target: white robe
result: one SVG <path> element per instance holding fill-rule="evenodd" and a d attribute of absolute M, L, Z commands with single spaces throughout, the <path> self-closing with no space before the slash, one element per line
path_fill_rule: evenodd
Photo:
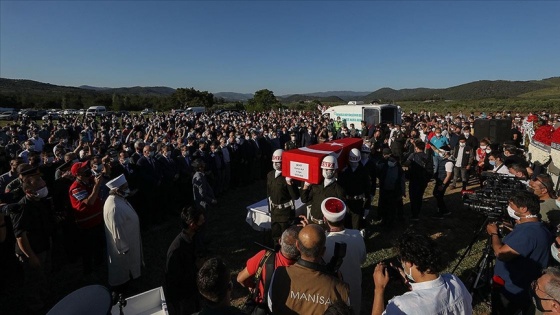
<path fill-rule="evenodd" d="M 111 194 L 107 199 L 104 205 L 104 216 L 106 240 L 107 240 L 108 266 L 108 281 L 111 286 L 115 286 L 123 284 L 129 280 L 132 275 L 133 280 L 141 276 L 141 267 L 143 259 L 142 254 L 142 247 L 139 222 L 138 216 L 135 211 L 125 198 L 121 196 Z"/>

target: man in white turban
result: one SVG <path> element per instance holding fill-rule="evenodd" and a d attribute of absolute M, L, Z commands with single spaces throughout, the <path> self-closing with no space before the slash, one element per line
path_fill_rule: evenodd
<path fill-rule="evenodd" d="M 139 220 L 135 211 L 126 198 L 130 192 L 128 184 L 123 174 L 105 184 L 110 190 L 110 194 L 105 203 L 103 211 L 107 244 L 108 262 L 108 281 L 113 290 L 122 294 L 130 280 L 138 278 L 141 274 L 142 256 L 142 249 Z"/>

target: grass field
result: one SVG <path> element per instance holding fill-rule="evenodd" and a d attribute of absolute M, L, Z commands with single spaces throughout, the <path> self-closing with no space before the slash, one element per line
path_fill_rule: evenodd
<path fill-rule="evenodd" d="M 235 275 L 244 267 L 246 260 L 262 248 L 253 242 L 263 242 L 263 234 L 252 229 L 245 221 L 247 212 L 246 206 L 265 198 L 266 186 L 264 181 L 258 181 L 251 185 L 231 190 L 219 199 L 219 204 L 212 211 L 211 219 L 207 223 L 208 229 L 209 249 L 212 255 L 218 255 L 224 258 L 233 271 L 232 278 L 235 284 L 234 293 L 234 304 L 239 305 L 243 301 L 248 291 L 236 284 Z M 447 199 L 454 214 L 444 220 L 433 220 L 428 217 L 435 212 L 435 201 L 431 196 L 430 186 L 427 190 L 423 213 L 424 217 L 414 227 L 433 236 L 451 260 L 447 271 L 451 270 L 480 227 L 484 219 L 481 215 L 463 209 L 459 190 L 453 190 L 448 193 Z M 145 266 L 141 278 L 134 282 L 131 288 L 131 294 L 136 294 L 162 285 L 163 271 L 168 246 L 180 230 L 178 219 L 169 217 L 164 224 L 143 234 Z M 383 229 L 374 222 L 369 227 L 371 234 L 366 240 L 367 252 L 367 261 L 362 265 L 363 285 L 362 314 L 368 314 L 371 310 L 373 291 L 372 274 L 375 263 L 395 257 L 392 250 L 393 242 L 400 233 L 410 226 L 406 221 L 393 229 Z M 58 300 L 79 287 L 93 283 L 106 284 L 106 270 L 98 270 L 98 279 L 82 279 L 80 264 L 59 262 L 50 277 L 50 304 L 54 305 Z M 17 275 L 11 275 L 7 284 L 0 293 L 0 314 L 25 314 L 22 310 L 23 303 L 20 279 Z M 461 264 L 456 272 L 464 281 L 468 278 L 482 252 L 485 236 L 481 236 L 471 252 Z M 390 299 L 392 295 L 402 293 L 404 288 L 400 283 L 394 282 L 389 287 L 385 298 Z M 483 303 L 476 303 L 475 314 L 488 314 L 488 307 Z M 405 216 L 409 218 L 408 198 L 405 203 Z"/>

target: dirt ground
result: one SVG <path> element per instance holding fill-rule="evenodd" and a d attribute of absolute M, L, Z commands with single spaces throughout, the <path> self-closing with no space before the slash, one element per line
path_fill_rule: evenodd
<path fill-rule="evenodd" d="M 247 206 L 265 198 L 266 192 L 266 182 L 262 180 L 245 187 L 238 187 L 227 192 L 219 198 L 219 204 L 212 209 L 207 222 L 209 247 L 209 256 L 222 256 L 233 271 L 232 278 L 234 285 L 234 305 L 241 304 L 248 292 L 236 283 L 235 276 L 245 265 L 246 260 L 262 248 L 254 242 L 265 242 L 264 233 L 252 229 L 246 222 Z M 443 220 L 436 220 L 429 218 L 436 210 L 435 200 L 431 197 L 431 185 L 426 192 L 421 220 L 412 226 L 417 229 L 433 236 L 445 252 L 450 262 L 447 272 L 453 270 L 459 258 L 471 241 L 476 240 L 472 250 L 459 265 L 455 273 L 465 281 L 471 276 L 484 247 L 486 233 L 476 236 L 486 217 L 463 208 L 459 189 L 448 191 L 446 199 L 453 214 Z M 169 216 L 164 223 L 143 233 L 143 242 L 145 267 L 140 278 L 132 283 L 128 295 L 131 296 L 162 285 L 164 268 L 168 246 L 180 231 L 179 218 Z M 370 214 L 368 222 L 368 235 L 366 239 L 367 259 L 362 267 L 363 283 L 362 314 L 368 314 L 371 310 L 373 291 L 373 283 L 372 274 L 375 264 L 381 261 L 393 259 L 395 255 L 392 250 L 393 243 L 400 233 L 411 226 L 408 198 L 405 198 L 405 220 L 391 229 L 381 227 L 378 221 L 372 220 L 376 215 L 376 209 Z M 95 277 L 84 279 L 81 274 L 81 262 L 71 263 L 59 258 L 54 260 L 54 267 L 49 276 L 49 305 L 53 305 L 72 291 L 89 284 L 98 284 L 107 285 L 106 266 L 97 270 Z M 26 314 L 21 286 L 22 282 L 21 272 L 17 267 L 17 263 L 8 257 L 2 257 L 8 268 L 1 271 L 0 314 Z M 390 284 L 386 296 L 387 300 L 394 295 L 404 293 L 404 288 L 397 280 Z M 488 307 L 475 295 L 475 314 L 488 314 Z M 59 257 L 64 254 L 57 252 Z"/>

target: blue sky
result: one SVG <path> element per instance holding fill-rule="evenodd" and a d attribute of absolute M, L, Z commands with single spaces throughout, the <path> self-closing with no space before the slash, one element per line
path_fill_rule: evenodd
<path fill-rule="evenodd" d="M 372 91 L 382 88 L 448 87 L 477 80 L 529 80 L 560 76 L 560 1 L 491 1 L 279 1 L 23 1 L 2 1 L 0 5 L 0 77 L 28 79 L 60 85 L 78 86 L 85 85 L 110 87 L 147 86 L 191 87 L 216 93 L 228 91 L 250 93 L 267 87 L 277 95 L 337 90 Z"/>

